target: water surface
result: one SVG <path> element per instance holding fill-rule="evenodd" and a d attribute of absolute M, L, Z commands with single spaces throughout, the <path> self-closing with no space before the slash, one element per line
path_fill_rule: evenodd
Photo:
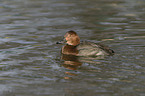
<path fill-rule="evenodd" d="M 0 95 L 3 96 L 145 96 L 145 81 L 144 83 L 145 75 L 145 42 L 145 25 L 145 1 L 141 0 L 78 0 L 69 1 L 67 0 L 1 0 L 0 3 L 0 64 Z M 65 33 L 70 30 L 73 30 L 77 32 L 82 40 L 89 40 L 93 42 L 99 42 L 109 46 L 117 53 L 113 56 L 103 57 L 75 57 L 61 56 L 60 51 L 62 45 L 56 45 L 55 43 L 60 40 Z"/>

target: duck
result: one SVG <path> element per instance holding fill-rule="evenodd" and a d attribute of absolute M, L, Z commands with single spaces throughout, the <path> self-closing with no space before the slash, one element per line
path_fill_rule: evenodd
<path fill-rule="evenodd" d="M 67 34 L 64 35 L 64 39 L 58 42 L 55 43 L 58 44 L 66 44 L 62 47 L 61 52 L 62 54 L 67 55 L 82 56 L 97 56 L 114 55 L 115 52 L 107 46 L 103 45 L 103 44 L 91 42 L 85 41 L 80 42 L 80 38 L 76 32 L 72 30 L 69 31 L 65 33 Z"/>

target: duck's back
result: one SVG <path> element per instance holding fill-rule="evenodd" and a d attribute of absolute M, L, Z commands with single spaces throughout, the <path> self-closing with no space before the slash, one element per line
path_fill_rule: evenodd
<path fill-rule="evenodd" d="M 114 53 L 115 52 L 108 47 L 98 43 L 95 43 L 84 41 L 80 43 L 77 47 L 78 51 L 79 51 L 78 55 L 81 56 L 91 56 L 106 55 L 113 55 Z"/>

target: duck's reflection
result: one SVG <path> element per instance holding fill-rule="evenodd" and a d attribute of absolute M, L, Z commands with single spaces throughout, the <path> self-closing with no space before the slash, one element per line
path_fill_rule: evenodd
<path fill-rule="evenodd" d="M 66 55 L 62 54 L 61 57 L 62 61 L 63 59 L 64 61 L 62 65 L 64 67 L 70 70 L 77 70 L 83 63 L 87 63 L 92 64 L 90 63 L 96 64 L 100 64 L 101 62 L 95 60 L 102 59 L 104 59 L 104 56 L 92 57 L 82 57 L 71 55 Z M 78 74 L 67 72 L 64 73 L 70 76 L 75 76 Z M 64 79 L 72 79 L 69 77 L 64 77 Z"/>
<path fill-rule="evenodd" d="M 73 70 L 77 70 L 78 67 L 82 65 L 82 62 L 79 61 L 77 56 L 69 55 L 63 55 L 62 54 L 61 59 L 64 60 L 63 66 L 68 69 Z"/>

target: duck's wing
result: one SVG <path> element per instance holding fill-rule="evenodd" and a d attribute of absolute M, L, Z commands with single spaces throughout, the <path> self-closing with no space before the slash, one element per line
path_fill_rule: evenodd
<path fill-rule="evenodd" d="M 89 49 L 94 48 L 94 45 L 93 47 L 91 43 L 86 41 L 82 41 L 77 47 L 78 50 Z"/>
<path fill-rule="evenodd" d="M 107 55 L 114 55 L 115 52 L 107 46 L 99 43 L 92 43 L 92 46 L 95 46 L 103 50 L 109 54 Z"/>
<path fill-rule="evenodd" d="M 99 51 L 103 51 L 109 55 L 113 55 L 115 52 L 107 46 L 104 45 L 99 43 L 96 43 L 84 41 L 80 43 L 80 44 L 77 48 L 80 50 L 86 50 L 90 51 L 88 50 L 92 51 L 92 49 L 94 53 L 98 51 L 99 53 Z"/>
<path fill-rule="evenodd" d="M 77 50 L 79 51 L 79 55 L 84 56 L 92 56 L 90 55 L 95 56 L 97 52 L 98 54 L 99 52 L 99 50 L 97 49 L 100 49 L 95 47 L 97 46 L 91 46 L 93 45 L 89 42 L 84 41 L 82 42 L 77 46 Z"/>

